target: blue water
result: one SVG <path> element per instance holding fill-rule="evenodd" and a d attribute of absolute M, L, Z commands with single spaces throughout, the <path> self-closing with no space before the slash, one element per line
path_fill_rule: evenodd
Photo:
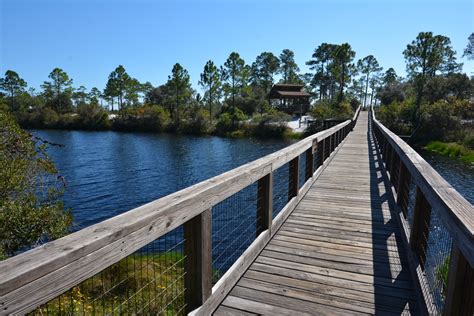
<path fill-rule="evenodd" d="M 201 137 L 160 134 L 105 132 L 31 130 L 33 134 L 51 142 L 62 144 L 64 147 L 49 146 L 48 152 L 60 173 L 65 178 L 67 185 L 63 200 L 66 207 L 72 211 L 74 218 L 73 230 L 77 230 L 111 217 L 209 178 L 271 153 L 288 145 L 288 142 L 275 140 L 241 139 L 234 139 L 215 137 Z"/>

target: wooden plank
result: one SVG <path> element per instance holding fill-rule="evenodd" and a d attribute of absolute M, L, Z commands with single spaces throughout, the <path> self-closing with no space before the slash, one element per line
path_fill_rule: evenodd
<path fill-rule="evenodd" d="M 211 227 L 212 223 L 212 211 L 209 209 L 184 224 L 184 243 L 185 265 L 185 274 L 184 281 L 185 287 L 184 291 L 186 307 L 186 312 L 189 312 L 202 305 L 212 293 L 212 239 L 211 235 L 212 231 Z"/>
<path fill-rule="evenodd" d="M 213 315 L 216 316 L 247 316 L 258 315 L 258 314 L 241 310 L 242 309 L 238 309 L 221 305 L 216 311 Z"/>
<path fill-rule="evenodd" d="M 379 302 L 385 306 L 392 308 L 407 304 L 414 304 L 409 294 L 404 298 L 390 296 L 390 288 L 386 289 L 385 293 L 379 293 L 379 289 L 376 290 L 377 294 L 376 296 L 373 289 L 372 292 L 367 292 L 353 289 L 344 285 L 346 284 L 334 284 L 325 279 L 325 280 L 312 279 L 310 280 L 304 276 L 296 277 L 294 276 L 290 277 L 280 274 L 276 274 L 258 271 L 259 270 L 248 270 L 244 276 L 245 279 L 251 279 L 258 280 L 279 285 L 284 285 L 299 289 L 315 292 L 341 298 L 350 299 L 355 305 L 359 302 L 374 304 Z M 291 270 L 287 271 L 291 274 Z"/>
<path fill-rule="evenodd" d="M 238 286 L 236 286 L 232 291 L 231 295 L 242 298 L 261 302 L 298 312 L 308 313 L 314 315 L 315 313 L 319 315 L 344 315 L 359 314 L 357 313 L 352 313 L 349 311 L 306 301 L 298 299 L 266 292 Z"/>
<path fill-rule="evenodd" d="M 305 313 L 273 305 L 254 301 L 254 300 L 237 297 L 230 295 L 224 300 L 223 305 L 232 307 L 237 308 L 242 308 L 251 311 L 260 315 L 269 315 L 296 316 L 308 316 L 312 314 L 308 313 Z"/>

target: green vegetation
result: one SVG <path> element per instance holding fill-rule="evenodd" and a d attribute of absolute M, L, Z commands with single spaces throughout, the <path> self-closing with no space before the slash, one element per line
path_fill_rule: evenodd
<path fill-rule="evenodd" d="M 71 215 L 64 209 L 60 198 L 63 190 L 60 176 L 46 154 L 46 145 L 38 141 L 33 140 L 32 136 L 21 129 L 8 114 L 0 111 L 0 172 L 0 260 L 13 255 L 17 252 L 37 245 L 45 241 L 57 238 L 67 233 L 71 223 Z"/>
<path fill-rule="evenodd" d="M 411 136 L 410 142 L 447 156 L 460 159 L 469 163 L 474 162 L 474 103 L 472 98 L 474 89 L 474 78 L 470 78 L 465 74 L 460 73 L 461 64 L 457 63 L 455 53 L 451 46 L 449 38 L 439 35 L 434 35 L 430 32 L 421 32 L 413 42 L 409 44 L 404 52 L 407 65 L 408 75 L 407 80 L 403 80 L 396 75 L 393 70 L 385 73 L 377 90 L 377 95 L 383 105 L 378 109 L 377 116 L 386 126 L 396 133 Z M 473 33 L 469 38 L 470 42 L 464 53 L 468 58 L 472 58 L 472 48 Z"/>
<path fill-rule="evenodd" d="M 451 256 L 447 256 L 440 265 L 436 267 L 435 274 L 437 280 L 442 286 L 442 296 L 446 296 L 447 292 L 448 282 L 449 268 L 451 260 Z"/>
<path fill-rule="evenodd" d="M 85 314 L 89 315 L 122 314 L 133 314 L 176 315 L 184 306 L 184 258 L 181 252 L 164 252 L 157 254 L 146 254 L 136 253 L 125 258 L 98 274 L 37 309 L 34 313 L 62 314 Z"/>
<path fill-rule="evenodd" d="M 468 163 L 474 163 L 474 150 L 465 147 L 465 146 L 455 143 L 445 143 L 438 141 L 432 141 L 427 144 L 424 148 L 431 151 L 438 153 L 444 156 L 460 159 Z"/>

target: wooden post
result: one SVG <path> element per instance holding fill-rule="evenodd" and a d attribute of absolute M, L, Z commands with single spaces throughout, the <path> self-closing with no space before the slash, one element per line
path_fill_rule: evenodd
<path fill-rule="evenodd" d="M 313 165 L 313 147 L 312 147 L 307 150 L 306 151 L 306 160 L 305 177 L 305 181 L 306 181 L 312 177 L 314 172 Z"/>
<path fill-rule="evenodd" d="M 410 243 L 411 249 L 415 252 L 419 259 L 421 267 L 424 271 L 424 266 L 426 258 L 426 251 L 428 239 L 431 210 L 431 207 L 419 187 L 417 187 L 416 198 L 413 217 L 413 222 L 411 228 L 410 239 Z"/>
<path fill-rule="evenodd" d="M 325 158 L 326 152 L 326 140 L 325 138 L 320 142 L 322 143 L 321 150 L 321 164 L 322 166 L 324 162 L 326 157 Z"/>
<path fill-rule="evenodd" d="M 451 253 L 446 298 L 443 315 L 454 315 L 469 316 L 474 315 L 474 270 L 455 243 L 453 246 Z"/>
<path fill-rule="evenodd" d="M 299 156 L 297 156 L 289 162 L 289 169 L 288 190 L 288 201 L 290 201 L 293 197 L 297 196 L 299 189 Z"/>
<path fill-rule="evenodd" d="M 399 177 L 397 193 L 397 203 L 401 210 L 405 218 L 407 218 L 408 205 L 409 201 L 409 193 L 411 178 L 411 176 L 406 167 L 404 163 L 400 160 Z"/>
<path fill-rule="evenodd" d="M 324 145 L 323 141 L 319 142 L 317 142 L 316 139 L 314 143 L 313 141 L 313 147 L 315 150 L 315 154 L 317 151 L 317 155 L 318 163 L 317 168 L 318 168 L 323 165 L 324 161 Z"/>
<path fill-rule="evenodd" d="M 212 293 L 212 232 L 211 228 L 212 222 L 212 211 L 209 209 L 191 219 L 184 224 L 184 243 L 185 265 L 185 288 L 184 292 L 186 307 L 186 311 L 189 312 L 197 308 L 203 304 Z"/>
<path fill-rule="evenodd" d="M 257 228 L 256 235 L 257 237 L 264 231 L 270 228 L 272 224 L 273 195 L 273 173 L 271 172 L 265 176 L 258 181 L 257 204 Z"/>

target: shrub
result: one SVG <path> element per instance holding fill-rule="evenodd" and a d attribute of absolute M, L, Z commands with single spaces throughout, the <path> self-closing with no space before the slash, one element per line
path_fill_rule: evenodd
<path fill-rule="evenodd" d="M 209 112 L 201 108 L 195 108 L 188 113 L 188 118 L 182 129 L 183 132 L 191 134 L 196 134 L 200 135 L 209 133 L 210 128 L 209 119 Z"/>
<path fill-rule="evenodd" d="M 39 144 L 28 134 L 19 127 L 10 116 L 0 111 L 0 167 L 0 257 L 10 256 L 21 250 L 38 245 L 44 241 L 57 238 L 67 233 L 72 221 L 71 215 L 65 210 L 60 199 L 62 192 L 62 183 L 53 164 L 47 157 L 44 144 Z"/>
<path fill-rule="evenodd" d="M 233 114 L 231 109 L 228 109 L 228 111 L 221 114 L 218 121 L 216 125 L 216 132 L 219 134 L 224 134 L 226 133 L 237 129 L 239 125 L 239 122 L 244 121 L 246 118 L 245 114 L 240 110 L 241 109 L 236 108 L 234 113 Z"/>
<path fill-rule="evenodd" d="M 110 127 L 110 123 L 108 119 L 108 115 L 106 111 L 100 106 L 96 104 L 83 104 L 78 106 L 77 111 L 78 116 L 77 118 L 77 122 L 81 128 L 88 129 L 94 129 L 92 130 L 100 129 L 104 129 Z"/>

